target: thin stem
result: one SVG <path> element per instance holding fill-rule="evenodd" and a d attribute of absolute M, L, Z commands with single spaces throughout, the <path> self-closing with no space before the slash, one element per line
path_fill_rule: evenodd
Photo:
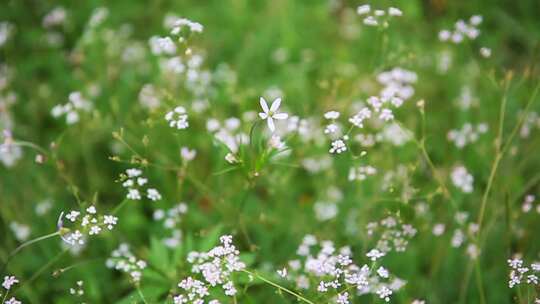
<path fill-rule="evenodd" d="M 44 240 L 60 235 L 60 231 L 55 231 L 57 232 L 52 233 L 33 239 L 22 244 L 10 253 L 5 262 L 0 273 L 2 273 L 5 269 L 10 260 L 20 251 L 24 248 L 40 241 Z"/>
<path fill-rule="evenodd" d="M 46 270 L 57 262 L 65 253 L 69 251 L 69 249 L 65 249 L 43 266 L 29 279 L 22 283 L 19 287 L 20 288 L 22 288 L 25 284 L 33 282 L 36 278 L 37 278 Z"/>
<path fill-rule="evenodd" d="M 122 208 L 125 204 L 130 201 L 129 199 L 125 199 L 119 204 L 118 204 L 112 212 L 112 215 L 116 215 Z"/>
<path fill-rule="evenodd" d="M 145 298 L 143 294 L 138 285 L 136 285 L 136 289 L 138 293 L 138 294 L 141 299 L 143 303 L 148 304 L 148 303 Z"/>
<path fill-rule="evenodd" d="M 256 277 L 262 281 L 280 290 L 290 294 L 290 295 L 294 296 L 298 299 L 306 303 L 312 304 L 316 304 L 315 303 L 299 294 L 292 291 L 282 286 L 267 279 L 256 273 L 248 271 L 249 270 L 241 270 L 244 272 L 248 274 Z"/>
<path fill-rule="evenodd" d="M 477 287 L 479 291 L 480 295 L 480 303 L 482 304 L 486 304 L 485 292 L 484 291 L 482 280 L 480 265 L 478 260 L 475 260 L 475 267 L 476 279 Z"/>

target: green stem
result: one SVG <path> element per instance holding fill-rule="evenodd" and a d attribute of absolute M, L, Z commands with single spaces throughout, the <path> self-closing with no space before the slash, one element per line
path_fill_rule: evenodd
<path fill-rule="evenodd" d="M 137 292 L 143 303 L 148 304 L 148 303 L 145 298 L 143 294 L 138 285 L 136 285 L 136 288 Z"/>
<path fill-rule="evenodd" d="M 44 240 L 60 235 L 60 231 L 55 231 L 57 232 L 52 233 L 33 239 L 22 244 L 10 253 L 5 262 L 0 273 L 4 271 L 8 264 L 11 259 L 12 258 L 20 251 L 24 248 L 40 241 Z"/>
<path fill-rule="evenodd" d="M 125 204 L 130 201 L 129 199 L 125 199 L 119 204 L 118 204 L 112 212 L 112 215 L 116 215 L 122 208 Z"/>
<path fill-rule="evenodd" d="M 477 287 L 479 291 L 480 295 L 480 303 L 482 304 L 486 304 L 485 292 L 484 291 L 482 280 L 480 265 L 478 260 L 475 260 L 475 265 L 476 279 Z"/>
<path fill-rule="evenodd" d="M 290 294 L 290 295 L 294 296 L 298 299 L 306 303 L 312 304 L 316 304 L 315 303 L 299 294 L 292 291 L 286 288 L 267 279 L 256 273 L 248 271 L 249 270 L 241 270 L 244 272 L 255 277 L 256 277 L 262 281 L 280 290 Z"/>

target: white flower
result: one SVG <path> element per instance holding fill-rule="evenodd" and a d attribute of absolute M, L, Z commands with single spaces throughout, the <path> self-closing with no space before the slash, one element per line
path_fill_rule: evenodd
<path fill-rule="evenodd" d="M 160 194 L 157 190 L 153 188 L 149 188 L 148 190 L 147 188 L 147 196 L 150 200 L 154 201 L 159 200 L 162 198 Z"/>
<path fill-rule="evenodd" d="M 364 15 L 369 13 L 371 8 L 369 4 L 364 4 L 366 5 L 362 5 L 357 8 L 357 14 L 360 15 Z"/>
<path fill-rule="evenodd" d="M 98 226 L 91 226 L 90 228 L 89 235 L 95 235 L 100 233 L 101 232 L 101 228 Z"/>
<path fill-rule="evenodd" d="M 329 151 L 330 153 L 335 154 L 335 153 L 339 154 L 347 150 L 347 148 L 343 140 L 341 139 L 337 139 L 331 143 L 331 147 Z"/>
<path fill-rule="evenodd" d="M 135 189 L 129 189 L 128 191 L 127 198 L 133 200 L 140 200 L 141 198 L 141 196 L 139 190 Z"/>
<path fill-rule="evenodd" d="M 7 301 L 6 300 L 5 304 L 22 304 L 22 302 L 17 300 L 16 298 L 12 297 Z"/>
<path fill-rule="evenodd" d="M 286 270 L 288 269 L 284 267 L 283 269 L 279 270 L 277 270 L 277 272 L 279 276 L 284 278 L 287 277 L 288 271 Z"/>
<path fill-rule="evenodd" d="M 180 106 L 177 106 L 173 111 L 169 111 L 165 116 L 165 120 L 169 122 L 169 126 L 173 128 L 181 129 L 185 129 L 189 127 L 188 116 L 184 107 Z"/>
<path fill-rule="evenodd" d="M 371 259 L 371 261 L 375 261 L 380 258 L 384 256 L 386 254 L 376 249 L 372 249 L 365 255 Z"/>
<path fill-rule="evenodd" d="M 339 118 L 340 114 L 340 112 L 336 111 L 329 111 L 324 114 L 324 118 L 331 120 L 334 120 Z"/>
<path fill-rule="evenodd" d="M 473 177 L 467 170 L 464 166 L 458 166 L 452 171 L 451 176 L 452 183 L 458 188 L 465 193 L 471 193 L 473 190 L 473 183 L 474 179 Z"/>
<path fill-rule="evenodd" d="M 225 157 L 225 160 L 230 164 L 235 164 L 239 162 L 239 161 L 233 153 L 227 153 Z"/>
<path fill-rule="evenodd" d="M 2 285 L 6 290 L 9 290 L 14 284 L 19 283 L 15 276 L 5 276 Z"/>
<path fill-rule="evenodd" d="M 275 131 L 275 127 L 273 119 L 282 120 L 286 119 L 289 115 L 286 113 L 278 113 L 279 108 L 281 103 L 281 98 L 277 98 L 273 101 L 271 107 L 270 105 L 270 109 L 266 101 L 263 97 L 260 97 L 260 104 L 262 108 L 263 112 L 259 112 L 259 117 L 264 120 L 268 120 L 267 121 L 268 126 L 272 133 Z"/>
<path fill-rule="evenodd" d="M 392 294 L 392 290 L 385 286 L 381 286 L 376 292 L 379 296 L 380 298 L 386 300 L 384 301 L 388 302 L 390 301 L 390 297 Z"/>
<path fill-rule="evenodd" d="M 397 8 L 393 7 L 390 7 L 388 10 L 388 14 L 391 16 L 401 16 L 403 15 L 402 11 Z"/>
<path fill-rule="evenodd" d="M 485 58 L 489 58 L 490 57 L 492 52 L 490 48 L 484 47 L 483 46 L 480 50 L 480 54 Z"/>
<path fill-rule="evenodd" d="M 94 207 L 93 205 L 89 207 L 85 210 L 89 213 L 92 214 L 96 214 L 97 210 L 96 211 L 95 205 Z"/>
<path fill-rule="evenodd" d="M 105 214 L 103 223 L 106 225 L 109 230 L 112 230 L 113 226 L 117 224 L 118 218 L 114 216 L 110 215 L 106 215 Z"/>
<path fill-rule="evenodd" d="M 187 162 L 188 162 L 194 159 L 197 153 L 198 152 L 194 149 L 190 149 L 186 147 L 182 147 L 180 151 L 181 158 Z"/>

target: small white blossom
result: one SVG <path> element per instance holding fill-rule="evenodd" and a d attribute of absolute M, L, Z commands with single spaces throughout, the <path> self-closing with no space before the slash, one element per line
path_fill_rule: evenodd
<path fill-rule="evenodd" d="M 259 113 L 259 117 L 264 120 L 267 120 L 268 127 L 272 133 L 275 131 L 274 119 L 281 120 L 287 119 L 288 115 L 287 113 L 279 113 L 278 111 L 281 104 L 281 98 L 277 98 L 273 101 L 271 107 L 270 105 L 270 109 L 266 101 L 263 97 L 260 97 L 260 104 L 263 111 Z"/>

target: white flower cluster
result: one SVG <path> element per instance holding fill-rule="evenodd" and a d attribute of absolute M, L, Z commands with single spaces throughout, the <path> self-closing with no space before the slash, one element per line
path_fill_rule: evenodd
<path fill-rule="evenodd" d="M 140 91 L 139 90 L 138 99 L 142 106 L 149 109 L 156 109 L 160 104 L 160 96 L 155 86 L 151 84 L 144 84 Z"/>
<path fill-rule="evenodd" d="M 475 126 L 470 123 L 465 123 L 461 129 L 453 129 L 448 132 L 447 136 L 448 140 L 454 143 L 456 147 L 460 149 L 464 148 L 468 144 L 476 142 L 479 138 L 481 134 L 485 134 L 488 130 L 488 125 L 485 123 L 481 123 Z"/>
<path fill-rule="evenodd" d="M 320 221 L 327 221 L 332 219 L 336 217 L 338 213 L 339 210 L 337 204 L 333 202 L 319 201 L 314 204 L 314 210 L 316 219 Z"/>
<path fill-rule="evenodd" d="M 181 34 L 183 29 L 189 29 L 189 31 L 193 32 L 202 33 L 203 29 L 204 29 L 203 25 L 197 22 L 195 22 L 185 18 L 180 18 L 175 21 L 174 22 L 171 30 L 171 34 L 174 35 L 179 35 Z"/>
<path fill-rule="evenodd" d="M 14 31 L 14 27 L 15 28 L 11 23 L 6 21 L 2 21 L 1 23 L 0 21 L 0 48 L 4 46 L 7 42 L 11 36 Z"/>
<path fill-rule="evenodd" d="M 77 123 L 80 119 L 80 112 L 89 112 L 92 108 L 92 103 L 85 98 L 80 91 L 76 91 L 69 94 L 68 101 L 65 105 L 58 104 L 52 108 L 51 113 L 53 117 L 58 118 L 65 115 L 67 124 L 73 124 Z"/>
<path fill-rule="evenodd" d="M 69 293 L 72 295 L 79 297 L 83 296 L 84 294 L 84 286 L 83 288 L 84 282 L 81 280 L 80 280 L 76 282 L 76 286 L 69 289 Z"/>
<path fill-rule="evenodd" d="M 176 54 L 177 48 L 175 44 L 171 38 L 169 37 L 164 37 L 154 36 L 149 39 L 149 43 L 152 54 L 157 55 L 172 55 Z"/>
<path fill-rule="evenodd" d="M 351 167 L 349 170 L 348 179 L 350 181 L 354 181 L 356 180 L 361 181 L 365 180 L 368 176 L 374 175 L 377 173 L 377 169 L 371 166 L 368 165 L 366 166 Z"/>
<path fill-rule="evenodd" d="M 53 9 L 43 17 L 42 24 L 44 28 L 49 28 L 55 26 L 59 26 L 63 24 L 65 22 L 67 15 L 66 9 L 60 6 Z"/>
<path fill-rule="evenodd" d="M 163 239 L 163 243 L 168 247 L 172 248 L 178 246 L 182 239 L 182 232 L 178 226 L 182 219 L 182 215 L 186 214 L 188 209 L 187 205 L 184 203 L 179 203 L 179 204 L 167 210 L 159 209 L 155 210 L 153 215 L 154 221 L 163 221 L 163 226 L 166 230 L 170 231 L 171 235 Z"/>
<path fill-rule="evenodd" d="M 356 288 L 358 295 L 373 294 L 388 302 L 393 292 L 401 288 L 406 282 L 392 276 L 388 270 L 382 266 L 376 267 L 375 262 L 370 266 L 366 264 L 360 267 L 353 262 L 351 250 L 348 246 L 336 250 L 332 241 L 319 241 L 312 235 L 306 235 L 297 251 L 298 258 L 288 262 L 288 267 L 278 271 L 278 275 L 294 282 L 297 288 L 306 290 L 313 288 L 320 293 L 338 293 L 334 303 L 350 303 L 350 294 L 346 291 L 352 287 Z M 372 261 L 384 255 L 375 249 L 368 254 Z M 311 282 L 315 282 L 314 287 Z"/>
<path fill-rule="evenodd" d="M 15 221 L 12 221 L 9 226 L 13 233 L 16 239 L 20 242 L 26 241 L 29 237 L 31 232 L 31 230 L 29 226 Z"/>
<path fill-rule="evenodd" d="M 380 93 L 380 99 L 383 104 L 389 101 L 395 107 L 400 107 L 403 103 L 405 101 L 411 98 L 415 92 L 413 85 L 417 82 L 418 77 L 415 72 L 398 67 L 396 67 L 391 70 L 380 73 L 377 77 L 377 80 L 383 87 Z M 374 105 L 375 109 L 379 108 Z"/>
<path fill-rule="evenodd" d="M 339 139 L 332 141 L 330 150 L 328 151 L 332 154 L 340 154 L 346 151 L 347 151 L 347 147 L 345 143 L 346 140 L 348 140 L 348 136 L 345 136 L 341 139 Z"/>
<path fill-rule="evenodd" d="M 390 7 L 387 11 L 379 9 L 375 9 L 372 11 L 370 4 L 366 4 L 358 7 L 356 13 L 361 16 L 364 16 L 363 23 L 368 26 L 377 26 L 381 25 L 385 27 L 389 25 L 387 24 L 388 17 L 386 16 L 393 17 L 400 17 L 403 15 L 402 11 L 394 7 Z"/>
<path fill-rule="evenodd" d="M 92 236 L 100 234 L 104 228 L 111 231 L 118 222 L 118 218 L 112 215 L 99 215 L 95 206 L 91 205 L 83 211 L 72 210 L 66 213 L 62 212 L 59 217 L 58 222 L 58 228 L 61 233 L 62 240 L 72 246 L 85 244 L 85 238 L 88 236 Z M 65 227 L 64 217 L 70 224 L 71 228 Z"/>
<path fill-rule="evenodd" d="M 2 287 L 6 290 L 6 294 L 2 298 L 6 299 L 12 286 L 20 282 L 19 281 L 15 276 L 5 276 L 3 281 L 2 283 Z M 12 297 L 10 299 L 5 301 L 4 304 L 20 304 L 23 302 L 18 301 L 16 298 Z"/>
<path fill-rule="evenodd" d="M 240 130 L 241 122 L 239 118 L 234 117 L 230 117 L 221 122 L 215 118 L 211 118 L 207 120 L 206 125 L 207 131 L 213 134 L 215 140 L 219 143 L 223 144 L 230 152 L 226 157 L 227 162 L 232 163 L 236 163 L 237 161 L 236 154 L 239 150 L 240 146 L 243 145 L 249 144 L 249 136 L 245 133 Z"/>
<path fill-rule="evenodd" d="M 462 247 L 465 242 L 469 241 L 466 247 L 465 253 L 472 259 L 476 259 L 480 254 L 480 250 L 474 241 L 476 239 L 479 228 L 478 224 L 474 222 L 468 222 L 469 214 L 466 212 L 457 212 L 455 215 L 455 220 L 458 226 L 454 231 L 451 238 L 451 246 L 455 248 Z"/>
<path fill-rule="evenodd" d="M 129 245 L 125 243 L 121 243 L 119 247 L 112 252 L 110 257 L 106 260 L 106 265 L 108 268 L 115 269 L 128 274 L 133 283 L 139 283 L 142 277 L 142 272 L 147 266 L 146 261 L 138 259 L 130 250 Z"/>
<path fill-rule="evenodd" d="M 535 112 L 529 112 L 526 117 L 520 129 L 520 136 L 523 138 L 527 138 L 529 137 L 532 130 L 534 128 L 540 129 L 540 116 Z"/>
<path fill-rule="evenodd" d="M 0 143 L 0 160 L 4 166 L 9 167 L 7 168 L 14 166 L 17 162 L 22 156 L 22 151 L 21 147 L 15 144 L 12 135 L 11 131 L 5 129 L 3 132 L 4 139 L 2 143 Z"/>
<path fill-rule="evenodd" d="M 480 31 L 477 27 L 481 24 L 483 20 L 482 16 L 478 15 L 475 15 L 470 18 L 468 22 L 462 20 L 458 20 L 454 25 L 454 30 L 441 30 L 438 35 L 439 36 L 439 40 L 444 42 L 449 41 L 456 44 L 463 42 L 465 38 L 472 40 L 476 39 L 480 35 Z"/>
<path fill-rule="evenodd" d="M 403 224 L 400 219 L 397 219 L 391 215 L 377 222 L 371 222 L 367 224 L 367 236 L 377 238 L 377 243 L 375 248 L 379 251 L 385 254 L 389 252 L 393 249 L 397 252 L 403 252 L 406 250 L 409 240 L 416 235 L 417 231 L 411 224 Z"/>
<path fill-rule="evenodd" d="M 380 73 L 377 77 L 377 81 L 383 86 L 378 96 L 371 96 L 366 101 L 367 105 L 362 107 L 356 114 L 349 119 L 349 122 L 357 127 L 362 128 L 364 127 L 364 122 L 376 115 L 376 116 L 380 121 L 385 122 L 391 121 L 395 118 L 391 108 L 391 106 L 397 108 L 401 107 L 403 103 L 414 95 L 414 89 L 412 85 L 417 82 L 417 74 L 411 71 L 397 67 L 391 70 Z"/>
<path fill-rule="evenodd" d="M 188 115 L 185 108 L 181 106 L 178 106 L 173 109 L 175 110 L 170 111 L 165 115 L 165 119 L 168 123 L 171 128 L 183 129 L 187 129 L 189 127 L 188 116 Z"/>
<path fill-rule="evenodd" d="M 525 282 L 530 285 L 537 286 L 539 285 L 539 279 L 538 274 L 540 271 L 540 262 L 534 262 L 527 267 L 524 262 L 522 258 L 518 255 L 517 255 L 511 259 L 507 260 L 510 269 L 508 285 L 511 289 L 512 288 Z"/>
<path fill-rule="evenodd" d="M 193 303 L 200 304 L 204 303 L 204 298 L 209 295 L 209 288 L 220 285 L 226 296 L 236 296 L 237 290 L 232 280 L 232 273 L 241 271 L 245 269 L 245 264 L 239 258 L 239 252 L 232 243 L 232 236 L 228 235 L 220 236 L 220 245 L 207 252 L 189 252 L 187 260 L 192 266 L 192 273 L 202 275 L 204 282 L 193 278 L 189 277 L 180 282 L 178 286 L 184 290 L 184 293 L 174 297 L 174 304 L 185 303 Z M 219 303 L 215 299 L 208 303 Z"/>
<path fill-rule="evenodd" d="M 473 185 L 474 179 L 473 177 L 467 170 L 464 166 L 456 166 L 453 170 L 451 174 L 451 178 L 453 185 L 462 191 L 462 192 L 467 193 L 471 193 L 473 190 Z"/>
<path fill-rule="evenodd" d="M 132 200 L 141 200 L 142 198 L 141 193 L 144 193 L 143 187 L 148 183 L 148 179 L 142 176 L 142 170 L 134 168 L 126 169 L 126 174 L 121 176 L 122 182 L 122 186 L 129 190 L 125 198 Z M 162 197 L 158 190 L 154 188 L 146 188 L 146 197 L 153 201 L 157 201 L 162 199 Z"/>
<path fill-rule="evenodd" d="M 522 205 L 522 210 L 525 214 L 526 213 L 530 212 L 533 208 L 533 204 L 536 200 L 536 197 L 533 195 L 526 195 Z M 537 204 L 536 206 L 536 210 L 540 215 L 540 204 Z"/>

